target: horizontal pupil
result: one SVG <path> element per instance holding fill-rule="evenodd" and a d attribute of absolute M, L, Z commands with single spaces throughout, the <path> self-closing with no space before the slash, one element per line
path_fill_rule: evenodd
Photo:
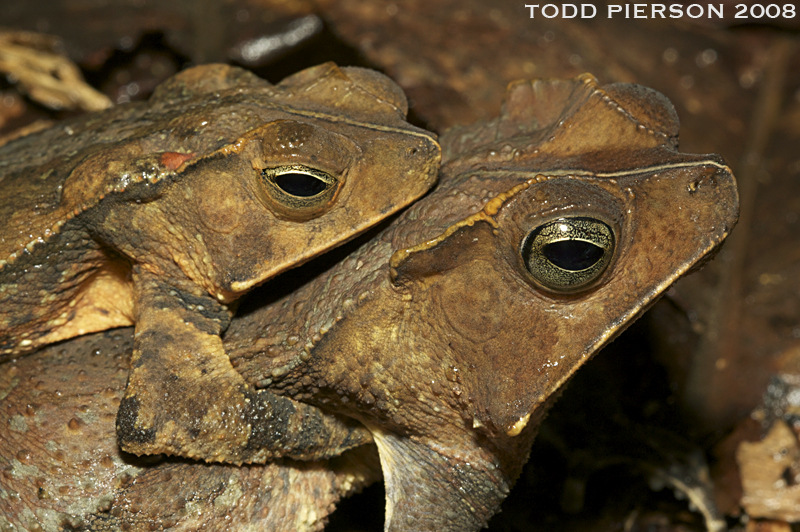
<path fill-rule="evenodd" d="M 565 270 L 572 271 L 579 271 L 587 269 L 597 263 L 602 257 L 604 252 L 603 248 L 582 240 L 564 240 L 551 243 L 544 246 L 542 251 L 546 258 L 555 265 Z"/>
<path fill-rule="evenodd" d="M 278 187 L 288 194 L 298 197 L 310 197 L 318 195 L 327 188 L 327 184 L 323 181 L 311 175 L 303 173 L 286 173 L 275 176 L 274 181 Z"/>

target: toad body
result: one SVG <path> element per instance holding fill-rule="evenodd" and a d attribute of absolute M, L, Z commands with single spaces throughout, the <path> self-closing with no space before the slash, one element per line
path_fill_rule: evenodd
<path fill-rule="evenodd" d="M 109 328 L 135 324 L 136 331 L 132 369 L 119 414 L 121 443 L 141 452 L 179 454 L 203 459 L 236 461 L 237 443 L 226 450 L 215 445 L 222 431 L 230 442 L 246 440 L 250 429 L 248 387 L 232 367 L 219 335 L 229 326 L 235 301 L 258 284 L 356 235 L 424 194 L 435 181 L 440 149 L 433 136 L 406 123 L 407 102 L 401 90 L 385 76 L 363 68 L 339 68 L 330 63 L 307 69 L 273 85 L 237 68 L 220 65 L 198 66 L 164 82 L 148 102 L 123 106 L 87 116 L 0 147 L 0 211 L 5 222 L 0 237 L 0 357 L 16 357 L 42 345 Z"/>
<path fill-rule="evenodd" d="M 225 338 L 236 368 L 253 385 L 358 420 L 368 428 L 379 450 L 386 490 L 386 531 L 478 531 L 496 511 L 522 469 L 542 416 L 572 374 L 681 277 L 715 250 L 736 222 L 738 201 L 734 178 L 720 157 L 676 152 L 678 121 L 670 102 L 657 92 L 628 83 L 601 87 L 589 74 L 573 80 L 520 82 L 510 86 L 501 116 L 490 122 L 449 131 L 443 138 L 444 160 L 438 189 L 414 205 L 380 235 L 295 292 L 236 321 Z"/>
<path fill-rule="evenodd" d="M 330 452 L 375 440 L 387 489 L 386 531 L 477 531 L 501 504 L 526 459 L 540 419 L 570 376 L 659 296 L 670 284 L 709 255 L 727 234 L 736 218 L 737 198 L 733 176 L 718 157 L 681 154 L 674 149 L 677 122 L 669 102 L 655 92 L 633 85 L 600 86 L 588 76 L 577 80 L 520 82 L 511 87 L 500 118 L 444 134 L 445 162 L 437 188 L 370 240 L 341 253 L 341 262 L 323 271 L 305 264 L 301 278 L 284 282 L 280 296 L 269 282 L 247 297 L 246 310 L 235 317 L 224 337 L 224 347 L 247 382 L 259 388 L 254 397 L 283 393 L 285 419 L 253 420 L 258 433 L 297 434 L 272 453 L 305 458 L 303 446 L 326 435 Z M 0 498 L 0 514 L 23 527 L 43 516 L 57 515 L 88 530 L 168 528 L 199 530 L 318 530 L 335 501 L 373 479 L 373 461 L 366 445 L 331 460 L 305 463 L 275 460 L 263 467 L 235 467 L 171 460 L 135 467 L 116 445 L 114 423 L 107 414 L 123 394 L 125 361 L 132 341 L 128 330 L 81 337 L 0 367 L 0 393 L 7 394 L 0 421 L 11 429 L 0 441 L 0 487 L 19 496 Z M 331 423 L 315 433 L 293 425 L 319 414 L 330 419 L 354 418 L 369 428 L 367 434 Z M 65 390 L 64 374 L 77 384 Z"/>

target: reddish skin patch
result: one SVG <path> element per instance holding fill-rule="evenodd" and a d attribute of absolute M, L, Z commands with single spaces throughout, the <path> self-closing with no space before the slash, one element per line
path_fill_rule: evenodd
<path fill-rule="evenodd" d="M 161 164 L 168 170 L 172 171 L 177 169 L 185 162 L 195 157 L 196 153 L 191 153 L 187 154 L 175 152 L 164 152 L 161 157 Z"/>

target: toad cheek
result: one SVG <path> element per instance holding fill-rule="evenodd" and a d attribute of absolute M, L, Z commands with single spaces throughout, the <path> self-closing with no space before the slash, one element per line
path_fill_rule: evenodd
<path fill-rule="evenodd" d="M 518 435 L 526 425 L 521 420 L 532 411 L 532 405 L 551 380 L 552 366 L 558 364 L 558 360 L 551 360 L 558 343 L 558 321 L 545 319 L 537 308 L 538 299 L 527 284 L 520 281 L 510 281 L 508 272 L 491 272 L 504 269 L 502 264 L 488 260 L 475 260 L 462 267 L 447 271 L 447 282 L 437 283 L 433 290 L 433 299 L 446 324 L 444 334 L 451 352 L 457 354 L 454 366 L 459 368 L 465 393 L 456 393 L 458 400 L 463 396 L 469 397 L 465 414 L 472 418 L 473 428 L 492 435 L 513 432 Z"/>
<path fill-rule="evenodd" d="M 214 233 L 221 234 L 231 234 L 237 231 L 243 223 L 242 216 L 243 210 L 240 206 L 249 199 L 237 188 L 226 190 L 219 190 L 218 182 L 210 181 L 200 187 L 196 193 L 197 201 L 198 217 L 204 226 Z"/>
<path fill-rule="evenodd" d="M 478 344 L 486 342 L 500 333 L 505 323 L 504 312 L 499 310 L 498 302 L 502 300 L 504 296 L 502 287 L 498 285 L 496 276 L 490 275 L 476 277 L 459 271 L 451 271 L 451 276 L 446 284 L 441 287 L 437 296 L 439 307 L 455 335 Z M 477 269 L 488 273 L 494 266 L 487 261 L 476 262 Z"/>

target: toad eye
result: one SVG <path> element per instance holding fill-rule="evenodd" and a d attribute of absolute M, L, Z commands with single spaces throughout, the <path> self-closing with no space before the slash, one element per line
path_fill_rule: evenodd
<path fill-rule="evenodd" d="M 266 168 L 261 171 L 261 181 L 271 205 L 279 214 L 292 219 L 306 220 L 322 213 L 335 197 L 341 183 L 337 178 L 325 172 L 309 167 L 297 164 Z"/>
<path fill-rule="evenodd" d="M 600 220 L 585 217 L 559 218 L 544 224 L 532 231 L 524 240 L 521 251 L 526 267 L 539 285 L 552 291 L 565 293 L 577 291 L 586 287 L 603 273 L 610 262 L 613 255 L 615 242 L 612 229 Z"/>
<path fill-rule="evenodd" d="M 275 173 L 272 177 L 273 182 L 283 191 L 291 196 L 302 197 L 306 198 L 316 196 L 326 190 L 331 184 L 326 178 L 328 177 L 317 172 L 303 171 L 291 169 L 285 173 Z"/>

